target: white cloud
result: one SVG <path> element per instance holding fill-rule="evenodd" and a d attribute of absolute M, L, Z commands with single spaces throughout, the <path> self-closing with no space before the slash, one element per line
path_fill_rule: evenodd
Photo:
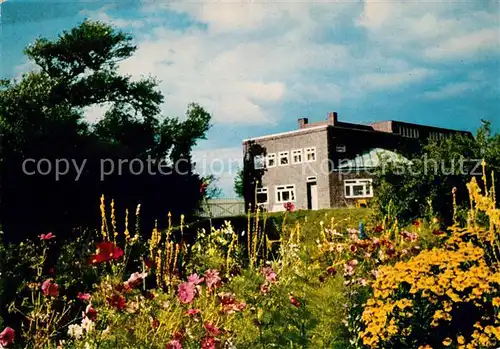
<path fill-rule="evenodd" d="M 80 11 L 80 14 L 88 16 L 88 18 L 93 20 L 100 21 L 112 24 L 118 28 L 122 29 L 129 28 L 137 29 L 143 27 L 146 21 L 140 20 L 131 20 L 116 18 L 110 16 L 105 12 L 114 7 L 114 5 L 107 5 L 98 10 L 94 11 L 84 10 Z"/>
<path fill-rule="evenodd" d="M 448 40 L 444 41 L 441 45 L 427 49 L 425 53 L 426 56 L 433 59 L 441 59 L 445 58 L 460 59 L 475 55 L 480 52 L 483 54 L 489 52 L 493 52 L 500 53 L 500 31 L 498 27 L 496 28 L 479 30 L 474 32 L 465 34 L 460 36 L 453 37 Z"/>
<path fill-rule="evenodd" d="M 406 71 L 390 73 L 377 73 L 367 74 L 359 78 L 358 84 L 365 89 L 387 89 L 396 88 L 402 85 L 421 81 L 428 77 L 432 72 L 429 70 L 420 68 L 418 69 L 413 69 Z"/>

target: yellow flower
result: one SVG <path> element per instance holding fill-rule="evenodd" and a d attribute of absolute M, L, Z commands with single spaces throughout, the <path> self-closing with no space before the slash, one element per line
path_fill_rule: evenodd
<path fill-rule="evenodd" d="M 445 346 L 450 346 L 452 343 L 451 337 L 450 339 L 449 337 L 447 338 L 444 340 L 443 340 L 442 344 Z"/>

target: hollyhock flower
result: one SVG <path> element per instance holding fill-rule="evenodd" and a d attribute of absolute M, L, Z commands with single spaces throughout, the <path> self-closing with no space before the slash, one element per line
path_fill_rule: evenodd
<path fill-rule="evenodd" d="M 203 282 L 204 280 L 204 278 L 201 278 L 195 273 L 189 276 L 187 280 L 188 282 L 194 285 L 197 285 Z"/>
<path fill-rule="evenodd" d="M 87 317 L 89 320 L 94 321 L 97 317 L 97 311 L 89 304 L 86 308 L 84 312 L 83 313 L 83 317 Z"/>
<path fill-rule="evenodd" d="M 126 305 L 126 298 L 120 295 L 113 295 L 112 297 L 108 297 L 107 300 L 110 306 L 111 306 L 119 310 L 123 310 L 124 309 Z"/>
<path fill-rule="evenodd" d="M 289 299 L 291 304 L 296 307 L 299 308 L 301 304 L 300 301 L 296 299 L 293 295 L 289 295 Z"/>
<path fill-rule="evenodd" d="M 276 281 L 277 275 L 273 270 L 271 267 L 265 267 L 262 269 L 262 273 L 265 277 L 267 281 L 274 282 Z"/>
<path fill-rule="evenodd" d="M 40 239 L 46 241 L 50 240 L 56 237 L 52 232 L 47 233 L 49 234 L 42 234 L 40 235 Z"/>
<path fill-rule="evenodd" d="M 218 287 L 221 281 L 221 279 L 217 270 L 210 269 L 206 271 L 204 275 L 205 277 L 205 281 L 208 288 L 210 289 Z"/>
<path fill-rule="evenodd" d="M 46 296 L 57 297 L 59 294 L 59 287 L 55 282 L 54 284 L 53 279 L 46 279 L 42 284 L 41 289 L 44 296 Z"/>
<path fill-rule="evenodd" d="M 109 261 L 118 259 L 123 256 L 123 250 L 111 242 L 104 241 L 96 244 L 97 249 L 96 254 L 91 256 L 89 260 L 89 264 L 95 264 Z"/>
<path fill-rule="evenodd" d="M 131 275 L 129 278 L 124 284 L 130 288 L 134 288 L 141 285 L 142 281 L 145 279 L 148 274 L 146 273 L 142 273 L 136 272 L 132 274 Z"/>
<path fill-rule="evenodd" d="M 182 346 L 180 341 L 175 339 L 173 339 L 166 345 L 166 349 L 182 349 Z"/>
<path fill-rule="evenodd" d="M 12 328 L 8 327 L 6 327 L 0 334 L 0 346 L 4 347 L 8 345 L 13 343 L 15 338 L 15 332 Z"/>
<path fill-rule="evenodd" d="M 188 310 L 183 314 L 191 316 L 195 316 L 201 312 L 199 309 L 190 309 Z"/>
<path fill-rule="evenodd" d="M 216 343 L 214 338 L 209 336 L 207 336 L 203 338 L 201 342 L 201 348 L 204 349 L 215 349 L 215 345 Z"/>
<path fill-rule="evenodd" d="M 207 332 L 207 334 L 214 336 L 217 336 L 221 334 L 221 331 L 215 326 L 210 322 L 205 322 L 204 327 Z"/>
<path fill-rule="evenodd" d="M 187 304 L 192 302 L 195 296 L 196 292 L 195 286 L 192 284 L 188 282 L 184 282 L 178 286 L 178 297 L 182 303 Z"/>
<path fill-rule="evenodd" d="M 77 297 L 78 300 L 82 301 L 86 301 L 90 300 L 91 296 L 89 293 L 84 293 L 78 292 Z"/>
<path fill-rule="evenodd" d="M 295 206 L 292 202 L 288 202 L 284 204 L 284 206 L 285 210 L 289 212 L 293 212 L 295 210 Z"/>

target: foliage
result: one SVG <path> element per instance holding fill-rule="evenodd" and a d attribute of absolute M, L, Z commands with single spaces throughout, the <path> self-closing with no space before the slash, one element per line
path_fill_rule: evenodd
<path fill-rule="evenodd" d="M 130 36 L 106 24 L 86 20 L 78 26 L 62 33 L 55 41 L 40 37 L 25 50 L 26 56 L 40 68 L 25 74 L 20 80 L 2 81 L 0 92 L 0 127 L 2 131 L 0 165 L 2 179 L 1 196 L 0 217 L 7 240 L 15 240 L 44 231 L 53 231 L 61 237 L 76 226 L 95 227 L 96 198 L 103 193 L 116 199 L 122 207 L 120 213 L 142 201 L 147 209 L 142 213 L 149 231 L 154 217 L 164 218 L 168 210 L 178 215 L 194 213 L 201 198 L 199 190 L 201 179 L 192 173 L 191 151 L 198 139 L 203 139 L 210 126 L 210 115 L 199 105 L 189 104 L 184 120 L 161 116 L 162 97 L 153 78 L 134 79 L 130 76 L 118 74 L 119 62 L 132 56 L 136 49 Z M 101 107 L 105 110 L 96 123 L 91 125 L 84 117 L 87 110 Z M 34 172 L 40 159 L 50 160 L 53 172 L 46 175 Z M 55 178 L 55 163 L 60 164 L 61 176 Z M 46 161 L 40 168 L 47 171 Z"/>
<path fill-rule="evenodd" d="M 500 134 L 491 135 L 490 122 L 484 122 L 474 139 L 463 135 L 455 135 L 440 141 L 432 141 L 423 145 L 421 153 L 411 160 L 410 164 L 384 162 L 378 171 L 375 183 L 376 189 L 376 199 L 374 207 L 381 217 L 391 216 L 403 224 L 408 223 L 420 217 L 432 217 L 434 212 L 439 212 L 444 226 L 451 224 L 453 210 L 451 196 L 451 188 L 457 188 L 457 203 L 460 211 L 465 213 L 468 200 L 466 185 L 470 180 L 471 176 L 480 173 L 480 167 L 481 159 L 485 159 L 491 169 L 497 172 L 500 170 Z"/>
<path fill-rule="evenodd" d="M 234 182 L 234 191 L 239 198 L 244 198 L 244 173 L 243 169 L 240 169 L 236 174 Z"/>

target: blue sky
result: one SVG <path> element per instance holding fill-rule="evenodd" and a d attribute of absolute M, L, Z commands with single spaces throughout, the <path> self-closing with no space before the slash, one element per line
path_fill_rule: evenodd
<path fill-rule="evenodd" d="M 324 120 L 328 111 L 338 111 L 340 120 L 363 123 L 391 119 L 475 131 L 483 118 L 492 121 L 496 130 L 500 129 L 500 5 L 494 1 L 459 2 L 379 1 L 227 1 L 223 2 L 203 1 L 132 1 L 116 2 L 23 1 L 9 0 L 1 4 L 1 77 L 15 77 L 33 67 L 22 54 L 22 49 L 40 35 L 50 38 L 88 18 L 109 22 L 134 36 L 138 49 L 136 55 L 121 65 L 121 71 L 137 77 L 151 74 L 161 80 L 160 87 L 165 96 L 164 115 L 182 117 L 189 102 L 197 102 L 213 114 L 213 125 L 206 141 L 201 141 L 195 153 L 200 162 L 220 158 L 226 163 L 219 184 L 227 195 L 232 195 L 232 180 L 236 166 L 227 166 L 230 159 L 241 159 L 241 139 L 295 129 L 298 117 L 308 117 L 312 121 Z M 95 120 L 101 116 L 106 106 L 97 106 L 88 111 L 88 119 Z M 223 168 L 218 164 L 213 170 L 219 174 Z"/>

